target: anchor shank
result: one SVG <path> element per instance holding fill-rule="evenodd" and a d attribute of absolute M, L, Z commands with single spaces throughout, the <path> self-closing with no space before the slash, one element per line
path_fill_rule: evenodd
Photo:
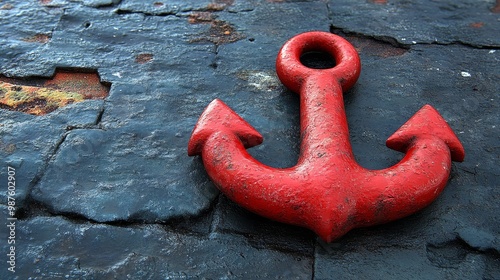
<path fill-rule="evenodd" d="M 343 91 L 339 82 L 326 73 L 321 73 L 307 78 L 302 87 L 300 92 L 301 134 L 301 155 L 299 161 L 299 165 L 303 162 L 325 161 L 332 163 L 342 158 L 341 162 L 348 162 L 356 166 L 349 139 L 348 125 L 344 109 Z"/>

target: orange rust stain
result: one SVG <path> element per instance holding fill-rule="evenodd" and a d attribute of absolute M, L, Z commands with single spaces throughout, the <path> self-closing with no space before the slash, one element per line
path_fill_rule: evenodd
<path fill-rule="evenodd" d="M 33 42 L 40 43 L 44 44 L 50 41 L 51 37 L 50 35 L 44 34 L 39 33 L 27 38 L 23 39 L 23 41 L 28 42 Z"/>
<path fill-rule="evenodd" d="M 105 98 L 108 94 L 109 90 L 109 86 L 105 85 L 101 82 L 99 77 L 97 73 L 78 73 L 66 71 L 62 71 L 56 73 L 52 80 L 49 80 L 44 83 L 44 87 L 69 92 L 74 92 L 83 95 L 84 99 L 101 99 Z"/>
<path fill-rule="evenodd" d="M 208 4 L 205 9 L 209 11 L 221 11 L 225 9 L 228 6 L 232 5 L 234 2 L 234 0 L 216 0 Z"/>
<path fill-rule="evenodd" d="M 22 112 L 35 115 L 44 115 L 72 103 L 80 102 L 86 99 L 103 99 L 108 95 L 109 89 L 109 85 L 101 83 L 97 73 L 81 73 L 66 71 L 57 71 L 52 79 L 33 78 L 27 79 L 17 79 L 0 76 L 0 108 L 9 110 Z"/>
<path fill-rule="evenodd" d="M 494 13 L 500 13 L 500 0 L 496 0 L 495 6 L 491 8 L 491 11 Z"/>
<path fill-rule="evenodd" d="M 192 24 L 205 23 L 212 23 L 215 19 L 215 17 L 212 12 L 193 12 L 195 13 L 191 13 L 188 17 L 188 22 Z"/>
<path fill-rule="evenodd" d="M 207 5 L 205 9 L 209 11 L 220 11 L 224 10 L 226 6 L 225 4 L 211 3 Z"/>
<path fill-rule="evenodd" d="M 471 23 L 470 26 L 474 28 L 481 28 L 485 25 L 484 24 L 483 22 L 474 22 L 476 23 Z"/>
<path fill-rule="evenodd" d="M 236 31 L 233 26 L 225 21 L 217 19 L 215 13 L 223 10 L 234 3 L 234 0 L 214 0 L 201 11 L 190 13 L 188 17 L 188 22 L 192 24 L 210 24 L 210 29 L 189 41 L 192 43 L 199 42 L 210 42 L 218 45 L 235 42 L 244 38 L 245 36 Z"/>
<path fill-rule="evenodd" d="M 141 53 L 136 56 L 135 61 L 136 63 L 143 64 L 148 62 L 152 60 L 153 58 L 153 54 L 147 53 Z"/>
<path fill-rule="evenodd" d="M 189 42 L 211 42 L 218 45 L 234 42 L 244 38 L 244 36 L 235 30 L 233 26 L 225 21 L 219 20 L 214 16 L 212 12 L 208 12 L 199 12 L 191 13 L 188 17 L 188 22 L 192 24 L 210 24 L 210 28 L 205 32 L 196 38 L 193 39 Z"/>
<path fill-rule="evenodd" d="M 370 2 L 377 4 L 386 4 L 389 2 L 386 0 L 370 0 Z"/>
<path fill-rule="evenodd" d="M 40 2 L 42 5 L 46 5 L 51 3 L 53 1 L 51 0 L 40 0 Z"/>
<path fill-rule="evenodd" d="M 163 6 L 165 4 L 161 2 L 156 2 L 152 5 L 155 5 L 153 6 L 158 8 Z"/>

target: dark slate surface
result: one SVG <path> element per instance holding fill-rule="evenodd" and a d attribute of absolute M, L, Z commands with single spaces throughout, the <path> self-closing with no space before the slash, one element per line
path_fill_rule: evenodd
<path fill-rule="evenodd" d="M 206 279 L 258 279 L 273 278 L 302 279 L 310 277 L 312 266 L 312 259 L 270 249 L 253 247 L 243 236 L 225 235 L 196 236 L 167 230 L 161 225 L 140 225 L 125 227 L 113 227 L 101 224 L 71 221 L 61 217 L 40 217 L 18 222 L 17 232 L 19 236 L 17 249 L 19 262 L 16 274 L 20 279 L 55 279 L 59 278 L 72 279 L 111 279 L 115 278 L 146 279 L 181 279 L 202 277 Z M 269 269 L 254 270 L 263 267 L 269 267 Z"/>
<path fill-rule="evenodd" d="M 41 118 L 0 109 L 0 182 L 5 190 L 7 166 L 15 166 L 17 173 L 16 273 L 7 272 L 8 232 L 5 226 L 0 231 L 1 279 L 107 278 L 180 279 L 200 278 L 223 279 L 281 278 L 286 279 L 500 279 L 499 135 L 498 131 L 499 107 L 499 14 L 494 12 L 495 1 L 269 1 L 265 0 L 167 1 L 95 1 L 0 1 L 0 74 L 13 77 L 51 76 L 57 67 L 97 69 L 103 81 L 112 83 L 110 94 L 104 101 L 88 101 L 70 105 Z M 448 186 L 434 204 L 414 215 L 387 225 L 355 230 L 331 244 L 325 244 L 307 230 L 266 220 L 238 207 L 219 194 L 206 175 L 200 159 L 187 157 L 186 148 L 190 133 L 204 107 L 214 98 L 222 99 L 264 135 L 264 144 L 249 150 L 259 161 L 275 167 L 293 166 L 299 154 L 298 97 L 284 88 L 274 74 L 274 60 L 279 49 L 288 38 L 308 30 L 332 31 L 349 39 L 360 52 L 363 68 L 359 82 L 345 97 L 352 144 L 357 160 L 365 167 L 377 169 L 395 164 L 403 155 L 385 148 L 384 140 L 427 102 L 438 109 L 462 141 L 466 150 L 466 162 L 454 164 Z M 7 223 L 6 193 L 1 191 L 1 219 Z"/>
<path fill-rule="evenodd" d="M 328 3 L 332 25 L 344 30 L 404 44 L 430 43 L 446 45 L 456 43 L 482 48 L 487 47 L 499 48 L 498 33 L 500 26 L 498 13 L 493 13 L 495 1 L 480 1 L 470 0 L 448 1 L 408 1 L 362 0 L 330 0 Z"/>
<path fill-rule="evenodd" d="M 89 128 L 94 127 L 103 108 L 103 101 L 94 100 L 86 102 L 70 105 L 46 116 L 38 117 L 16 112 L 0 110 L 0 118 L 2 121 L 0 128 L 1 133 L 0 148 L 0 155 L 2 159 L 2 179 L 6 178 L 7 166 L 11 166 L 15 168 L 17 173 L 16 184 L 16 203 L 21 207 L 25 206 L 26 198 L 30 196 L 32 188 L 36 185 L 43 176 L 51 158 L 55 155 L 66 136 L 68 127 L 83 128 Z M 0 196 L 5 204 L 7 200 L 7 192 L 1 191 Z"/>

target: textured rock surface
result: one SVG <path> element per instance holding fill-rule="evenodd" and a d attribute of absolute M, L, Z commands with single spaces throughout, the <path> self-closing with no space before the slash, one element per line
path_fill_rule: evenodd
<path fill-rule="evenodd" d="M 500 47 L 497 34 L 499 29 L 498 14 L 494 12 L 495 1 L 477 1 L 471 0 L 449 1 L 401 1 L 332 0 L 328 1 L 333 26 L 357 33 L 404 44 L 430 43 L 435 44 L 460 44 L 473 46 L 481 48 L 488 47 Z"/>
<path fill-rule="evenodd" d="M 37 217 L 26 221 L 19 222 L 17 230 L 19 237 L 17 275 L 20 279 L 77 278 L 91 278 L 98 279 L 113 278 L 119 276 L 126 278 L 156 279 L 160 277 L 167 279 L 180 279 L 201 277 L 214 279 L 247 278 L 273 278 L 302 279 L 309 277 L 312 266 L 312 259 L 285 253 L 274 250 L 253 247 L 244 237 L 220 235 L 205 237 L 193 236 L 167 230 L 162 225 L 140 225 L 128 227 L 120 227 L 84 222 L 75 223 L 60 217 Z M 269 267 L 273 269 L 254 270 L 261 267 Z"/>
<path fill-rule="evenodd" d="M 29 197 L 32 189 L 39 181 L 43 176 L 51 158 L 54 157 L 60 146 L 67 134 L 68 128 L 80 128 L 93 127 L 98 120 L 100 113 L 103 109 L 103 101 L 88 101 L 80 103 L 73 104 L 58 110 L 49 115 L 38 117 L 26 114 L 4 110 L 0 110 L 0 118 L 2 122 L 0 126 L 0 155 L 2 159 L 2 178 L 6 182 L 7 165 L 15 168 L 17 173 L 16 184 L 16 204 L 22 208 L 27 197 Z M 6 192 L 2 191 L 0 195 L 2 199 L 2 204 L 6 204 L 7 198 Z"/>
<path fill-rule="evenodd" d="M 56 68 L 97 70 L 103 81 L 113 84 L 106 100 L 89 100 L 70 105 L 40 117 L 0 109 L 0 218 L 7 223 L 6 166 L 16 167 L 16 239 L 17 267 L 15 275 L 7 271 L 8 234 L 5 225 L 0 231 L 0 279 L 104 278 L 183 279 L 197 278 L 234 279 L 270 278 L 299 279 L 373 279 L 500 279 L 500 212 L 498 124 L 499 114 L 499 14 L 494 12 L 495 1 L 370 1 L 271 1 L 267 0 L 161 1 L 65 1 L 0 1 L 0 75 L 19 78 L 52 76 Z M 299 97 L 283 87 L 274 73 L 274 63 L 278 50 L 288 38 L 308 30 L 330 31 L 346 37 L 359 50 L 363 69 L 357 85 L 344 97 L 355 158 L 366 168 L 380 169 L 396 163 L 403 156 L 384 147 L 385 139 L 427 102 L 437 108 L 461 139 L 466 151 L 466 162 L 454 164 L 448 186 L 433 205 L 412 216 L 387 225 L 355 230 L 331 244 L 324 244 L 308 230 L 272 222 L 244 210 L 221 196 L 207 177 L 200 159 L 187 157 L 186 150 L 190 133 L 204 107 L 216 97 L 224 101 L 264 135 L 264 144 L 249 150 L 259 161 L 275 167 L 294 166 L 299 152 Z"/>

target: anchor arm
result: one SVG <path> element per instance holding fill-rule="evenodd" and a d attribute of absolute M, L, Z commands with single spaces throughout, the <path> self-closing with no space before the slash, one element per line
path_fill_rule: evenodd
<path fill-rule="evenodd" d="M 195 127 L 188 145 L 188 156 L 201 155 L 207 173 L 219 189 L 229 198 L 250 211 L 277 221 L 315 229 L 328 227 L 331 225 L 323 223 L 314 208 L 317 204 L 317 200 L 314 196 L 314 191 L 309 194 L 311 183 L 307 182 L 303 169 L 292 168 L 282 169 L 270 167 L 260 163 L 249 154 L 245 149 L 262 143 L 262 136 L 252 127 L 220 100 L 215 99 L 204 111 Z"/>
<path fill-rule="evenodd" d="M 346 203 L 344 199 L 348 191 L 329 185 L 320 185 L 318 181 L 326 182 L 331 181 L 330 174 L 318 174 L 316 170 L 298 165 L 294 167 L 285 169 L 274 168 L 261 164 L 248 153 L 240 140 L 233 134 L 227 131 L 213 134 L 206 142 L 202 152 L 202 159 L 207 172 L 214 184 L 231 200 L 250 211 L 267 218 L 277 221 L 311 229 L 323 239 L 329 242 L 335 237 L 341 236 L 350 230 L 349 221 L 355 209 Z M 318 198 L 317 193 L 329 193 L 338 193 L 334 197 L 326 195 Z"/>
<path fill-rule="evenodd" d="M 358 221 L 359 226 L 368 226 L 392 221 L 417 212 L 434 201 L 444 188 L 449 177 L 451 166 L 451 161 L 464 161 L 464 150 L 461 143 L 446 122 L 432 106 L 425 105 L 397 131 L 387 140 L 387 147 L 407 153 L 405 157 L 397 164 L 386 169 L 370 171 L 359 178 L 359 182 L 363 187 L 359 190 L 357 204 L 357 217 L 362 217 Z"/>

